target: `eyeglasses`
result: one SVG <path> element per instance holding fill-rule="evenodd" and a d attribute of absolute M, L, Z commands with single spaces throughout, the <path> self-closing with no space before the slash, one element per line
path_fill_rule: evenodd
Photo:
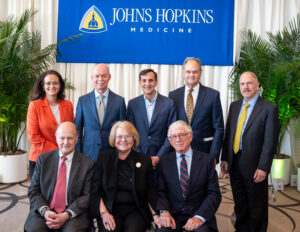
<path fill-rule="evenodd" d="M 171 135 L 167 137 L 171 140 L 176 140 L 178 138 L 182 139 L 183 138 L 189 134 L 189 132 L 187 133 L 182 133 L 175 135 Z"/>
<path fill-rule="evenodd" d="M 127 140 L 133 138 L 133 136 L 125 135 L 116 135 L 115 138 L 120 140 L 124 139 Z"/>

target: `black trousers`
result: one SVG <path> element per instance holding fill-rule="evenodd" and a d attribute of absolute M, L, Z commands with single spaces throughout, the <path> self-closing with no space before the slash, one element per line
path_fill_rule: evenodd
<path fill-rule="evenodd" d="M 98 222 L 98 224 L 100 232 L 144 232 L 146 231 L 149 224 L 148 222 L 143 216 L 138 209 L 134 204 L 126 204 L 124 205 L 119 205 L 115 207 L 113 211 L 113 215 L 116 225 L 116 226 L 115 230 L 111 231 L 106 230 L 101 219 Z"/>
<path fill-rule="evenodd" d="M 268 221 L 268 187 L 267 178 L 263 181 L 259 183 L 255 183 L 253 177 L 254 173 L 250 175 L 243 172 L 245 170 L 240 170 L 240 158 L 242 154 L 240 152 L 233 157 L 233 162 L 229 173 L 233 196 L 235 205 L 234 209 L 236 217 L 235 228 L 237 232 L 262 232 L 267 231 Z"/>

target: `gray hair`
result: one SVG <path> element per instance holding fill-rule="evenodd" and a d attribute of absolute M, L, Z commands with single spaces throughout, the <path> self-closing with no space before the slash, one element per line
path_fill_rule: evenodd
<path fill-rule="evenodd" d="M 245 74 L 249 74 L 250 75 L 257 81 L 258 81 L 257 75 L 253 72 L 249 71 L 247 71 L 243 72 L 240 76 L 240 77 Z"/>
<path fill-rule="evenodd" d="M 195 61 L 198 65 L 200 70 L 202 70 L 202 63 L 200 59 L 198 58 L 192 57 L 188 57 L 184 60 L 183 65 L 183 69 L 185 69 L 185 66 L 187 62 L 191 61 Z"/>
<path fill-rule="evenodd" d="M 185 129 L 187 133 L 192 133 L 192 129 L 191 126 L 184 121 L 180 120 L 173 122 L 170 126 L 168 130 L 168 136 L 170 136 L 170 132 L 173 128 L 178 127 L 179 127 L 179 126 L 184 128 Z"/>

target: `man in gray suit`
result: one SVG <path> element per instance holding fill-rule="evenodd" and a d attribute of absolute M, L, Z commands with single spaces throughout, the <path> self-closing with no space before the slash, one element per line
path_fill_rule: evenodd
<path fill-rule="evenodd" d="M 78 139 L 78 135 L 75 124 L 71 122 L 62 122 L 56 130 L 56 138 L 59 149 L 42 154 L 38 158 L 34 174 L 32 178 L 28 193 L 30 201 L 30 211 L 24 227 L 25 231 L 30 231 L 35 232 L 56 230 L 63 231 L 86 231 L 89 225 L 88 217 L 86 212 L 89 205 L 91 178 L 93 174 L 94 162 L 85 155 L 74 150 L 76 143 Z"/>
<path fill-rule="evenodd" d="M 244 98 L 234 102 L 230 106 L 226 127 L 221 160 L 221 168 L 224 173 L 229 172 L 233 196 L 235 204 L 234 208 L 236 216 L 235 227 L 236 231 L 252 231 L 250 232 L 266 231 L 268 223 L 268 188 L 267 177 L 271 167 L 273 157 L 276 151 L 276 146 L 278 141 L 279 129 L 278 110 L 276 106 L 261 98 L 258 94 L 259 83 L 255 74 L 251 72 L 244 72 L 240 77 L 239 81 L 241 94 Z"/>

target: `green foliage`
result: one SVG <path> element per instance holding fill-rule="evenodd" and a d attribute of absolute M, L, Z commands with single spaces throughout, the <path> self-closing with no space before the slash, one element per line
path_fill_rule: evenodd
<path fill-rule="evenodd" d="M 288 27 L 286 27 L 280 32 L 274 33 L 267 33 L 267 39 L 262 38 L 249 30 L 243 32 L 243 42 L 241 47 L 240 58 L 236 63 L 230 76 L 230 86 L 234 93 L 235 99 L 242 98 L 239 89 L 239 76 L 245 71 L 250 71 L 255 72 L 259 80 L 260 85 L 263 89 L 262 97 L 277 105 L 279 110 L 279 118 L 281 124 L 279 142 L 277 148 L 277 153 L 279 154 L 284 133 L 291 120 L 299 119 L 300 113 L 300 13 L 297 17 L 290 22 Z"/>
<path fill-rule="evenodd" d="M 56 56 L 57 44 L 51 44 L 41 50 L 41 32 L 28 32 L 27 25 L 36 13 L 36 11 L 26 10 L 20 18 L 9 17 L 4 21 L 0 21 L 0 152 L 18 151 L 18 145 L 20 137 L 18 133 L 22 127 L 22 125 L 26 120 L 27 110 L 29 102 L 29 95 L 34 85 L 36 78 L 54 62 Z M 67 40 L 59 42 L 61 43 Z M 25 131 L 23 130 L 21 134 Z"/>

